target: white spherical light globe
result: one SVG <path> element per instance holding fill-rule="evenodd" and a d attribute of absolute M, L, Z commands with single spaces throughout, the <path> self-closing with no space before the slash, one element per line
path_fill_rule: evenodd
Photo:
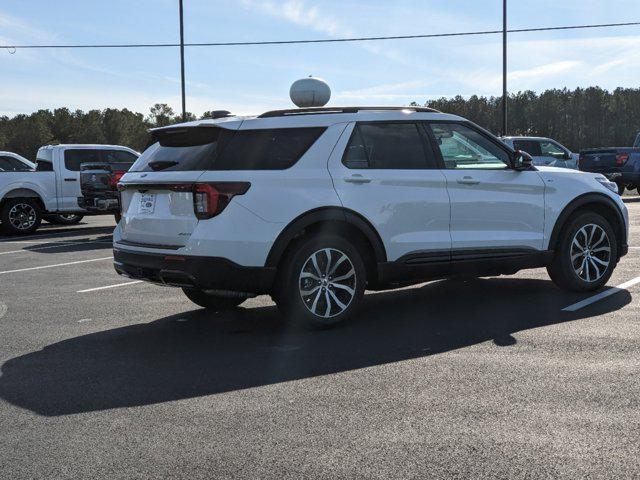
<path fill-rule="evenodd" d="M 329 85 L 322 79 L 314 77 L 308 77 L 296 81 L 291 85 L 290 92 L 290 97 L 293 103 L 300 108 L 313 107 L 321 107 L 325 105 L 329 102 L 331 95 L 331 91 Z"/>

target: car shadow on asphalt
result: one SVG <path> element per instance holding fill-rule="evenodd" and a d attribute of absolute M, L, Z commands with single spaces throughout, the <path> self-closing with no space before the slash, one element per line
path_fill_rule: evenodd
<path fill-rule="evenodd" d="M 90 235 L 103 234 L 112 235 L 116 225 L 110 226 L 88 227 L 82 224 L 71 227 L 65 227 L 53 226 L 49 228 L 43 227 L 33 234 L 16 236 L 0 234 L 0 244 L 3 240 L 10 241 L 17 239 L 25 240 L 44 241 L 51 239 L 56 240 L 61 236 L 70 237 L 66 240 L 74 240 L 74 237 Z"/>
<path fill-rule="evenodd" d="M 60 240 L 53 242 L 47 242 L 44 246 L 37 244 L 25 247 L 22 250 L 29 252 L 41 254 L 54 254 L 67 253 L 86 252 L 100 250 L 112 250 L 113 246 L 112 235 L 104 235 L 96 238 L 87 238 L 89 237 Z"/>
<path fill-rule="evenodd" d="M 367 294 L 360 315 L 347 324 L 327 330 L 312 330 L 284 326 L 275 307 L 241 308 L 220 315 L 212 315 L 198 309 L 145 323 L 97 332 L 62 341 L 7 361 L 1 368 L 0 397 L 14 405 L 48 417 L 124 407 L 147 405 L 220 393 L 346 371 L 434 355 L 489 341 L 493 348 L 517 348 L 517 332 L 605 314 L 620 309 L 632 300 L 626 290 L 578 312 L 567 313 L 560 310 L 586 296 L 559 291 L 550 281 L 509 278 L 495 278 L 466 281 L 439 281 L 418 288 Z"/>

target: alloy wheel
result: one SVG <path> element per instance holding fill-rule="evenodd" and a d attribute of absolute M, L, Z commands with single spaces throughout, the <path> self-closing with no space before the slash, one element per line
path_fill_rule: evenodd
<path fill-rule="evenodd" d="M 37 213 L 32 205 L 25 203 L 17 203 L 10 209 L 8 217 L 9 221 L 13 227 L 19 230 L 27 230 L 35 224 L 37 220 Z"/>
<path fill-rule="evenodd" d="M 570 256 L 572 266 L 577 276 L 584 281 L 590 283 L 595 282 L 602 278 L 608 270 L 611 260 L 611 245 L 609 237 L 606 232 L 601 226 L 594 224 L 586 224 L 576 232 L 571 243 Z"/>
<path fill-rule="evenodd" d="M 351 303 L 356 293 L 356 273 L 353 263 L 346 254 L 339 250 L 331 248 L 325 248 L 312 253 L 305 262 L 300 273 L 298 282 L 299 292 L 304 304 L 311 313 L 322 318 L 331 318 L 343 313 Z"/>

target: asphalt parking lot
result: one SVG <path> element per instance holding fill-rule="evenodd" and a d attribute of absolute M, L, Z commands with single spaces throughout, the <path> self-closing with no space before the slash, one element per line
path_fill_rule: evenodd
<path fill-rule="evenodd" d="M 251 299 L 237 310 L 213 316 L 188 301 L 180 291 L 119 278 L 111 264 L 111 217 L 93 217 L 74 227 L 44 227 L 31 237 L 0 237 L 0 478 L 333 478 L 628 478 L 640 476 L 640 282 L 640 223 L 640 197 L 626 198 L 631 217 L 630 254 L 622 260 L 608 285 L 621 288 L 597 296 L 562 292 L 554 287 L 543 270 L 524 271 L 513 277 L 433 282 L 418 287 L 367 295 L 361 315 L 351 323 L 329 331 L 310 331 L 285 327 L 268 296 Z"/>

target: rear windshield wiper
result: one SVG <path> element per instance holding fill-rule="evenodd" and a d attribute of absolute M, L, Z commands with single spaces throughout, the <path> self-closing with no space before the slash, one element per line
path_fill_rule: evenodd
<path fill-rule="evenodd" d="M 165 160 L 161 161 L 152 161 L 148 163 L 149 167 L 154 171 L 157 171 L 166 169 L 179 164 L 180 163 L 176 161 Z"/>

